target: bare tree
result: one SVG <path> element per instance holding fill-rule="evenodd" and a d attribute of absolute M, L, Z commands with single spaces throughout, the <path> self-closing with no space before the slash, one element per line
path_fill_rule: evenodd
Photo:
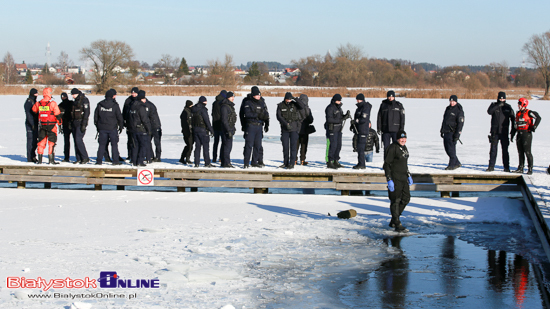
<path fill-rule="evenodd" d="M 132 48 L 126 43 L 119 41 L 114 41 L 98 40 L 91 43 L 90 47 L 85 47 L 80 50 L 81 57 L 80 59 L 84 61 L 92 61 L 94 68 L 94 72 L 98 91 L 104 91 L 110 88 L 110 84 L 115 74 L 115 68 L 125 64 L 129 61 L 131 61 L 134 56 Z"/>
<path fill-rule="evenodd" d="M 3 59 L 4 67 L 4 71 L 3 75 L 5 83 L 8 84 L 15 83 L 17 78 L 17 72 L 15 66 L 15 62 L 13 57 L 10 52 L 7 52 L 4 57 Z"/>
<path fill-rule="evenodd" d="M 549 99 L 550 79 L 550 30 L 540 35 L 533 35 L 529 40 L 523 47 L 523 51 L 527 54 L 528 58 L 528 62 L 534 65 L 535 69 L 539 71 L 543 78 L 545 82 L 545 93 L 543 99 Z"/>
<path fill-rule="evenodd" d="M 219 59 L 213 60 L 207 60 L 207 65 L 209 69 L 209 76 L 207 82 L 214 84 L 229 85 L 234 85 L 236 82 L 234 71 L 233 55 L 226 54 L 223 64 Z"/>
<path fill-rule="evenodd" d="M 64 72 L 67 72 L 69 67 L 74 65 L 73 61 L 69 58 L 68 54 L 63 51 L 61 51 L 59 56 L 58 57 L 58 64 Z"/>
<path fill-rule="evenodd" d="M 363 48 L 360 46 L 348 43 L 344 46 L 345 45 L 340 45 L 337 50 L 336 57 L 336 58 L 341 57 L 345 58 L 352 61 L 357 61 L 363 58 L 364 53 L 363 52 Z"/>

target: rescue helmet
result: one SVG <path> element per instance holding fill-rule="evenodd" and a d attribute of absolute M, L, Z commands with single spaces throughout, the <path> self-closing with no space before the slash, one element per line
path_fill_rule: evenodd
<path fill-rule="evenodd" d="M 520 98 L 518 102 L 518 106 L 519 104 L 521 108 L 522 107 L 527 108 L 527 107 L 529 103 L 529 101 L 528 100 L 524 98 Z"/>

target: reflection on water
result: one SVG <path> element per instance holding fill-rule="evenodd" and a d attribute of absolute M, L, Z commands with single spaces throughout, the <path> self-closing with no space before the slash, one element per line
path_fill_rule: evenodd
<path fill-rule="evenodd" d="M 473 245 L 454 236 L 431 235 L 427 236 L 393 237 L 384 239 L 383 243 L 387 245 L 389 251 L 395 253 L 395 258 L 384 263 L 375 271 L 367 274 L 365 279 L 351 283 L 342 288 L 339 295 L 342 302 L 349 308 L 451 308 L 459 307 L 472 308 L 548 308 L 548 293 L 543 282 L 542 269 L 548 266 L 533 264 L 520 255 L 500 250 L 489 250 Z"/>

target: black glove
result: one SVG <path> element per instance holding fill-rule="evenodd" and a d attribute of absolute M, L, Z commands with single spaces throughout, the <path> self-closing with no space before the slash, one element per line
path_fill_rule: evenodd
<path fill-rule="evenodd" d="M 376 149 L 376 153 L 379 153 L 381 151 L 377 150 Z"/>
<path fill-rule="evenodd" d="M 346 114 L 344 116 L 344 120 L 349 119 L 351 118 L 351 114 L 349 110 L 348 110 Z"/>
<path fill-rule="evenodd" d="M 444 133 L 440 133 L 441 138 L 444 138 Z"/>
<path fill-rule="evenodd" d="M 82 124 L 80 129 L 83 134 L 86 132 L 86 126 Z"/>
<path fill-rule="evenodd" d="M 64 134 L 64 131 L 62 126 L 60 125 L 59 127 L 61 135 L 62 134 Z"/>
<path fill-rule="evenodd" d="M 266 134 L 269 130 L 269 127 L 270 126 L 266 125 L 264 127 L 264 131 Z"/>
<path fill-rule="evenodd" d="M 159 137 L 162 137 L 162 130 L 160 127 L 158 130 L 159 133 Z"/>
<path fill-rule="evenodd" d="M 382 134 L 380 129 L 379 131 L 378 129 L 377 134 L 380 135 Z"/>
<path fill-rule="evenodd" d="M 119 127 L 118 130 L 118 134 L 121 134 L 122 130 L 123 130 L 122 127 Z"/>
<path fill-rule="evenodd" d="M 454 135 L 453 138 L 453 142 L 456 143 L 459 139 L 459 135 Z"/>
<path fill-rule="evenodd" d="M 530 131 L 534 133 L 536 128 L 534 126 L 530 128 Z"/>
<path fill-rule="evenodd" d="M 287 123 L 286 125 L 286 129 L 290 131 L 291 130 L 291 126 L 290 123 Z"/>
<path fill-rule="evenodd" d="M 511 135 L 510 142 L 513 142 L 514 138 L 514 135 Z"/>

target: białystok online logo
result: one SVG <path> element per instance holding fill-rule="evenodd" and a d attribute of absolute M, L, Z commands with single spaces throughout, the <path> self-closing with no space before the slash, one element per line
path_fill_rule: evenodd
<path fill-rule="evenodd" d="M 113 271 L 101 271 L 99 279 L 90 279 L 88 276 L 83 279 L 73 279 L 69 277 L 62 279 L 54 279 L 46 280 L 40 277 L 33 279 L 22 277 L 7 277 L 7 288 L 25 288 L 29 289 L 38 288 L 46 291 L 52 288 L 55 289 L 61 289 L 65 288 L 70 289 L 83 289 L 98 288 L 97 282 L 100 288 L 159 288 L 160 286 L 159 279 L 123 279 L 118 276 L 117 272 Z"/>

